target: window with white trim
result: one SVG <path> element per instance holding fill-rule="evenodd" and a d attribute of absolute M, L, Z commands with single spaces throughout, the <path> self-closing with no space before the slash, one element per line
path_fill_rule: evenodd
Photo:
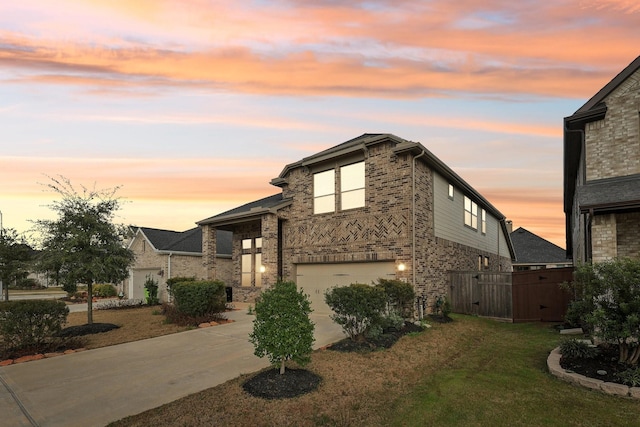
<path fill-rule="evenodd" d="M 339 201 L 336 205 L 336 170 L 333 169 L 313 174 L 313 183 L 314 205 L 313 210 L 314 214 L 330 213 L 336 211 L 336 206 L 339 206 L 339 210 L 346 210 L 358 208 L 365 206 L 365 162 L 359 162 L 348 165 L 339 167 L 339 179 L 338 191 Z"/>
<path fill-rule="evenodd" d="M 487 230 L 487 223 L 486 214 L 486 210 L 482 209 L 481 212 L 481 232 L 482 234 L 486 234 Z"/>
<path fill-rule="evenodd" d="M 340 194 L 341 210 L 353 209 L 365 206 L 365 167 L 364 162 L 360 162 L 351 165 L 340 167 Z"/>
<path fill-rule="evenodd" d="M 466 196 L 464 198 L 464 224 L 470 227 L 476 231 L 478 227 L 478 207 L 476 203 Z"/>
<path fill-rule="evenodd" d="M 254 286 L 259 287 L 262 285 L 261 257 L 262 247 L 262 240 L 261 236 L 256 238 L 242 239 L 241 270 L 241 286 L 246 287 Z"/>
<path fill-rule="evenodd" d="M 314 207 L 314 214 L 318 214 L 330 212 L 335 212 L 335 169 L 317 173 L 313 175 Z"/>
<path fill-rule="evenodd" d="M 452 200 L 454 199 L 454 186 L 451 184 L 449 184 L 448 187 L 448 198 Z"/>

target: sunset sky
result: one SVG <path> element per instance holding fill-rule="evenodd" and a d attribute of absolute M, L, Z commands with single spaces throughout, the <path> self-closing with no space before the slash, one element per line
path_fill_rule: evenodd
<path fill-rule="evenodd" d="M 562 208 L 562 118 L 570 115 L 640 54 L 640 4 L 635 0 L 518 0 L 348 1 L 64 0 L 22 0 L 0 2 L 0 207 L 4 227 L 26 232 L 33 220 L 53 217 L 48 205 L 58 197 L 44 188 L 51 176 L 64 175 L 75 185 L 100 189 L 121 186 L 117 194 L 126 200 L 117 222 L 180 231 L 195 227 L 195 222 L 256 199 L 280 192 L 269 183 L 287 164 L 365 133 L 389 133 L 423 144 L 475 188 L 518 227 L 522 227 L 564 247 L 564 216 Z"/>

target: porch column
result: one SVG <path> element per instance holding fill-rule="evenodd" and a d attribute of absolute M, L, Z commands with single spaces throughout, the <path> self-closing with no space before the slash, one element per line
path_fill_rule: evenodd
<path fill-rule="evenodd" d="M 216 229 L 210 225 L 202 225 L 202 248 L 203 254 L 202 256 L 203 270 L 207 280 L 214 280 L 217 278 L 216 269 L 216 253 L 217 249 L 216 234 Z"/>
<path fill-rule="evenodd" d="M 261 224 L 262 246 L 262 265 L 265 270 L 262 274 L 262 285 L 266 290 L 275 284 L 278 278 L 278 217 L 274 214 L 266 214 L 262 216 Z"/>

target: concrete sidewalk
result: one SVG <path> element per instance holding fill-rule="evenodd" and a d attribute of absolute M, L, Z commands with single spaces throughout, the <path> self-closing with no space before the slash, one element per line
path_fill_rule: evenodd
<path fill-rule="evenodd" d="M 196 392 L 218 385 L 245 373 L 251 373 L 269 365 L 268 360 L 254 357 L 252 344 L 247 341 L 252 328 L 253 316 L 247 315 L 245 309 L 226 313 L 233 323 L 179 333 L 160 337 L 0 368 L 0 426 L 103 426 L 110 422 L 148 410 Z M 344 338 L 341 328 L 332 322 L 327 315 L 311 315 L 316 327 L 315 349 Z"/>

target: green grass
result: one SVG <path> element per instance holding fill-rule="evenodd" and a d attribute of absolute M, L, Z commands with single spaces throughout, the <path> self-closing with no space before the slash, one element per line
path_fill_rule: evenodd
<path fill-rule="evenodd" d="M 437 372 L 425 378 L 405 396 L 397 400 L 387 415 L 388 425 L 397 426 L 528 426 L 640 426 L 640 401 L 610 396 L 598 392 L 586 390 L 561 381 L 550 375 L 546 367 L 547 354 L 559 343 L 558 333 L 548 324 L 510 324 L 456 316 L 458 321 L 483 323 L 479 333 L 467 338 L 458 356 Z"/>

